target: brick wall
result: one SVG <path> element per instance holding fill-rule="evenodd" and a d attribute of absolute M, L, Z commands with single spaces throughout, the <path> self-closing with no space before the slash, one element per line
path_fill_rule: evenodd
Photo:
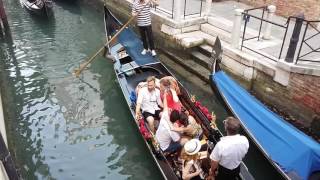
<path fill-rule="evenodd" d="M 290 76 L 290 80 L 289 85 L 288 87 L 290 96 L 296 103 L 300 104 L 309 108 L 313 111 L 317 113 L 320 113 L 320 77 L 316 76 L 305 75 L 297 74 L 292 73 Z"/>
<path fill-rule="evenodd" d="M 319 20 L 320 18 L 320 0 L 241 0 L 239 1 L 256 7 L 264 5 L 274 5 L 278 8 L 277 9 L 276 13 L 283 16 L 287 17 L 290 16 L 295 15 L 298 13 L 303 12 L 305 15 L 306 19 L 311 20 Z"/>
<path fill-rule="evenodd" d="M 317 112 L 320 113 L 320 77 L 316 76 L 303 75 L 294 73 L 291 74 L 290 79 L 289 85 L 285 87 L 273 81 L 273 78 L 260 71 L 256 71 L 256 77 L 252 85 L 252 91 L 257 98 L 263 102 L 276 107 L 279 111 L 285 112 L 293 118 L 303 124 L 303 126 L 308 127 L 311 125 L 312 120 L 312 116 L 316 114 Z"/>

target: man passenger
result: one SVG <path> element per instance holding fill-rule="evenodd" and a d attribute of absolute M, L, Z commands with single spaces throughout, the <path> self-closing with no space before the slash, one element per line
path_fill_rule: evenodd
<path fill-rule="evenodd" d="M 159 106 L 162 107 L 162 102 L 160 97 L 160 93 L 159 89 L 156 88 L 155 83 L 155 76 L 151 76 L 147 78 L 147 87 L 142 87 L 139 91 L 137 100 L 136 111 L 136 120 L 139 120 L 141 116 L 140 115 L 140 110 L 142 110 L 142 114 L 144 118 L 148 123 L 150 129 L 154 134 L 155 130 L 154 123 L 155 118 L 160 119 L 160 114 L 161 110 L 160 110 Z"/>

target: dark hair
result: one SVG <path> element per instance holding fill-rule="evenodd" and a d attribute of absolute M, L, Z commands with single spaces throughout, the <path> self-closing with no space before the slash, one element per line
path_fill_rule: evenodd
<path fill-rule="evenodd" d="M 225 122 L 225 126 L 226 130 L 229 135 L 236 135 L 238 132 L 240 128 L 240 121 L 237 119 L 233 117 L 227 117 Z"/>
<path fill-rule="evenodd" d="M 170 121 L 173 123 L 180 119 L 180 115 L 179 111 L 175 110 L 173 110 L 170 115 Z"/>
<path fill-rule="evenodd" d="M 184 113 L 180 113 L 180 122 L 184 125 L 182 126 L 186 126 L 184 127 L 188 126 L 189 122 L 188 120 L 188 116 Z"/>

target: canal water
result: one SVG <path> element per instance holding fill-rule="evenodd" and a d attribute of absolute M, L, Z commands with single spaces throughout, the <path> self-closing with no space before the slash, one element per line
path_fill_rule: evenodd
<path fill-rule="evenodd" d="M 71 3 L 60 1 L 55 2 L 54 9 L 54 18 L 44 19 L 33 16 L 21 7 L 18 0 L 4 0 L 12 34 L 12 40 L 1 41 L 0 55 L 1 91 L 3 97 L 5 114 L 10 149 L 21 174 L 24 179 L 137 179 L 161 179 L 160 173 L 152 159 L 131 117 L 113 72 L 112 64 L 103 58 L 97 58 L 91 66 L 79 79 L 72 76 L 73 69 L 88 56 L 93 54 L 104 43 L 104 32 L 103 21 L 101 12 L 88 5 L 75 1 Z M 227 113 L 219 103 L 200 88 L 195 86 L 192 81 L 183 78 L 193 76 L 177 73 L 178 77 L 192 93 L 196 94 L 206 105 L 215 110 L 220 120 L 227 116 Z M 258 164 L 262 158 L 255 148 L 250 148 L 250 155 L 245 159 L 257 179 L 278 179 L 274 171 L 270 171 L 270 166 Z"/>

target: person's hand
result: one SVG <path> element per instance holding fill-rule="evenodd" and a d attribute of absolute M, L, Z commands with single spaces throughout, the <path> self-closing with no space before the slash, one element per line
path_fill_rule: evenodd
<path fill-rule="evenodd" d="M 200 169 L 199 167 L 196 172 L 199 176 L 202 171 L 201 167 Z"/>
<path fill-rule="evenodd" d="M 133 12 L 132 11 L 132 16 L 136 17 L 138 14 L 139 13 Z"/>
<path fill-rule="evenodd" d="M 136 113 L 135 118 L 136 122 L 140 122 L 139 121 L 141 117 L 140 113 Z"/>

